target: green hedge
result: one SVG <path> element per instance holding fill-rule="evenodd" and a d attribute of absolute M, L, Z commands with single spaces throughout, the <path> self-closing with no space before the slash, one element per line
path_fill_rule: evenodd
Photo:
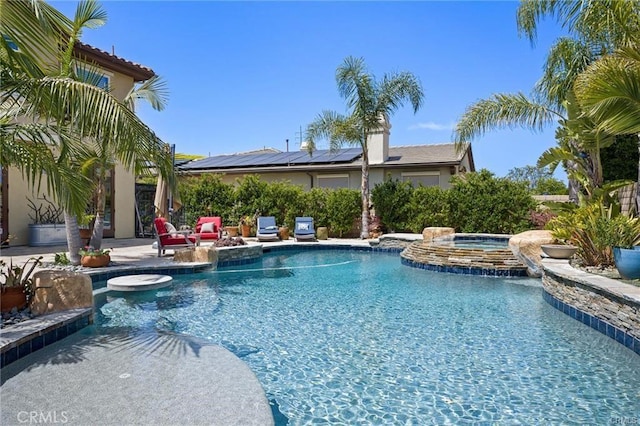
<path fill-rule="evenodd" d="M 532 228 L 529 212 L 535 209 L 536 204 L 525 185 L 503 178 L 497 178 L 486 169 L 479 172 L 454 176 L 448 191 L 437 187 L 423 187 L 413 188 L 411 184 L 390 179 L 372 188 L 372 201 L 376 214 L 389 231 L 421 233 L 425 226 L 450 226 L 460 232 L 515 233 Z M 332 235 L 347 235 L 355 232 L 361 221 L 360 191 L 349 189 L 332 190 L 317 188 L 307 191 L 287 181 L 265 182 L 257 175 L 248 175 L 237 181 L 237 185 L 224 183 L 221 176 L 208 174 L 200 177 L 181 178 L 179 190 L 185 211 L 186 223 L 193 225 L 199 216 L 222 216 L 224 224 L 235 224 L 244 215 L 275 216 L 278 224 L 293 227 L 295 216 L 310 216 L 314 218 L 316 226 L 327 226 Z"/>

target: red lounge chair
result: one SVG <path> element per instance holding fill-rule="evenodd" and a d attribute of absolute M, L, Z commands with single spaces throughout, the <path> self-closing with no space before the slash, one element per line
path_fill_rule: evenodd
<path fill-rule="evenodd" d="M 222 221 L 221 217 L 200 217 L 197 222 L 195 228 L 195 232 L 199 235 L 201 240 L 217 240 L 221 238 L 222 234 Z M 206 224 L 213 224 L 209 225 Z"/>
<path fill-rule="evenodd" d="M 200 242 L 200 235 L 196 234 L 190 234 L 192 231 L 178 231 L 169 223 L 163 217 L 159 217 L 154 220 L 154 222 L 157 238 L 158 257 L 164 254 L 166 249 L 172 249 L 175 251 L 176 248 L 192 247 L 199 246 Z M 166 225 L 171 225 L 169 229 Z"/>

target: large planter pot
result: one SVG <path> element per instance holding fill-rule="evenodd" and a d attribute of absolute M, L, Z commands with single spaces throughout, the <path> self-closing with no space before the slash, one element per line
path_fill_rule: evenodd
<path fill-rule="evenodd" d="M 10 311 L 15 307 L 18 309 L 22 309 L 26 306 L 27 302 L 27 296 L 22 287 L 7 287 L 2 289 L 0 296 L 0 312 L 6 312 Z"/>
<path fill-rule="evenodd" d="M 616 267 L 622 278 L 629 279 L 640 279 L 640 247 L 632 249 L 618 247 L 614 247 L 613 250 L 614 260 Z"/>
<path fill-rule="evenodd" d="M 29 234 L 29 246 L 45 246 L 64 245 L 67 243 L 66 234 L 66 229 L 65 224 L 28 224 Z"/>
<path fill-rule="evenodd" d="M 552 258 L 559 259 L 570 259 L 576 253 L 577 247 L 571 245 L 553 244 L 542 244 L 541 247 L 542 251 L 548 256 Z"/>
<path fill-rule="evenodd" d="M 241 226 L 242 230 L 242 237 L 250 237 L 251 233 L 251 226 L 249 225 L 243 225 Z"/>
<path fill-rule="evenodd" d="M 229 237 L 237 237 L 238 235 L 238 227 L 236 226 L 225 226 L 224 228 L 227 233 Z"/>
<path fill-rule="evenodd" d="M 109 254 L 102 254 L 104 255 L 92 256 L 81 256 L 81 265 L 85 267 L 95 268 L 98 267 L 104 267 L 108 265 L 110 261 L 110 257 Z"/>
<path fill-rule="evenodd" d="M 81 228 L 79 229 L 80 237 L 81 239 L 86 240 L 91 238 L 92 234 L 92 229 L 85 228 Z"/>
<path fill-rule="evenodd" d="M 284 226 L 279 228 L 279 233 L 280 239 L 284 240 L 288 240 L 290 236 L 290 232 L 288 227 Z"/>

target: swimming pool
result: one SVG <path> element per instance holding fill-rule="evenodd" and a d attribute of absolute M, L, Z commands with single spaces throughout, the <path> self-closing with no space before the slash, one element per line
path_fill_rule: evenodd
<path fill-rule="evenodd" d="M 110 292 L 97 296 L 96 323 L 90 332 L 105 337 L 128 330 L 153 347 L 153 337 L 160 331 L 196 337 L 226 347 L 246 362 L 258 377 L 275 409 L 277 424 L 458 424 L 462 423 L 545 424 L 604 424 L 616 419 L 636 419 L 640 411 L 640 357 L 618 343 L 558 311 L 543 301 L 540 280 L 487 278 L 429 272 L 401 265 L 397 255 L 340 250 L 291 252 L 267 253 L 259 263 L 176 277 L 172 286 L 166 289 L 135 295 Z M 176 395 L 188 396 L 189 389 L 176 389 Z"/>
<path fill-rule="evenodd" d="M 338 423 L 357 424 L 495 422 L 533 424 L 583 423 L 602 424 L 613 418 L 636 416 L 640 410 L 640 357 L 605 336 L 562 314 L 543 301 L 538 279 L 501 280 L 433 273 L 400 266 L 397 256 L 344 251 L 268 253 L 261 262 L 241 269 L 231 268 L 177 279 L 172 288 L 149 295 L 106 294 L 100 302 L 96 323 L 101 333 L 109 333 L 109 328 L 162 329 L 203 338 L 226 347 L 242 358 L 253 369 L 279 413 L 279 424 Z"/>

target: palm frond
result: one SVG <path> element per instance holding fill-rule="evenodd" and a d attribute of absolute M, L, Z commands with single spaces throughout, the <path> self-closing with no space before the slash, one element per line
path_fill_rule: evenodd
<path fill-rule="evenodd" d="M 544 67 L 543 75 L 536 85 L 536 91 L 551 104 L 559 108 L 567 97 L 568 93 L 573 89 L 574 82 L 578 75 L 586 69 L 590 63 L 594 60 L 594 56 L 590 48 L 584 43 L 578 40 L 566 37 L 562 37 L 552 46 L 548 54 Z"/>
<path fill-rule="evenodd" d="M 159 76 L 155 75 L 138 86 L 132 88 L 123 101 L 132 111 L 135 110 L 135 105 L 138 100 L 146 100 L 156 111 L 162 111 L 168 102 L 169 93 L 166 81 Z"/>
<path fill-rule="evenodd" d="M 535 102 L 521 93 L 515 94 L 495 94 L 491 98 L 478 101 L 467 108 L 462 117 L 456 125 L 454 132 L 454 142 L 458 146 L 464 142 L 469 142 L 474 138 L 494 129 L 523 127 L 535 131 L 541 131 L 547 125 L 551 123 L 556 119 L 560 119 L 564 117 L 546 104 Z"/>
<path fill-rule="evenodd" d="M 388 115 L 394 112 L 408 100 L 411 104 L 415 113 L 419 110 L 423 103 L 424 97 L 423 89 L 419 80 L 415 75 L 409 72 L 401 72 L 393 74 L 385 74 L 379 86 L 378 103 L 378 110 Z"/>
<path fill-rule="evenodd" d="M 576 93 L 581 104 L 591 118 L 598 123 L 600 128 L 614 134 L 623 134 L 640 133 L 640 61 L 634 61 L 618 56 L 607 56 L 595 62 L 578 79 L 576 83 Z"/>

